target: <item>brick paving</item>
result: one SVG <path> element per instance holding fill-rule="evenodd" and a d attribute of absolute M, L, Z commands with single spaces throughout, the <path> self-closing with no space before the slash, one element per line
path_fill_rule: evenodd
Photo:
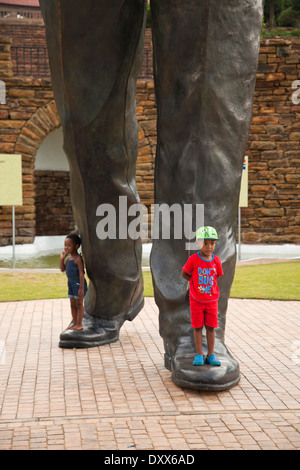
<path fill-rule="evenodd" d="M 179 388 L 171 381 L 170 372 L 163 367 L 163 346 L 158 331 L 158 311 L 153 298 L 147 298 L 144 309 L 133 322 L 127 322 L 122 328 L 119 342 L 97 348 L 77 350 L 63 350 L 58 347 L 59 333 L 69 324 L 70 312 L 68 299 L 0 303 L 0 449 L 63 450 L 87 449 L 114 450 L 176 450 L 227 449 L 252 450 L 261 449 L 300 450 L 300 302 L 230 299 L 227 318 L 226 343 L 240 363 L 241 382 L 231 390 L 222 392 L 200 392 Z"/>

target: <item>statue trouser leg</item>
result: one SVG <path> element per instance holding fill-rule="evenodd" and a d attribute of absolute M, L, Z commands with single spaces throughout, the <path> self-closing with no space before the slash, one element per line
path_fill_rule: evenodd
<path fill-rule="evenodd" d="M 64 147 L 70 166 L 72 204 L 75 221 L 82 239 L 84 260 L 90 282 L 85 302 L 85 311 L 82 331 L 67 330 L 60 335 L 60 347 L 85 347 L 96 346 L 118 340 L 120 326 L 127 320 L 132 320 L 143 307 L 143 288 L 141 262 L 141 241 L 119 234 L 128 228 L 118 224 L 119 216 L 124 217 L 119 211 L 120 196 L 125 196 L 128 207 L 138 201 L 135 180 L 135 169 L 138 141 L 138 129 L 136 117 L 136 81 L 142 52 L 145 21 L 145 0 L 89 0 L 57 1 L 40 0 L 45 22 L 54 94 L 64 133 Z M 111 216 L 108 237 L 99 229 L 100 215 L 106 216 L 105 207 Z"/>
<path fill-rule="evenodd" d="M 157 98 L 158 128 L 155 191 L 155 204 L 181 204 L 204 205 L 204 223 L 216 227 L 219 237 L 215 253 L 221 258 L 225 275 L 220 280 L 219 327 L 216 331 L 215 353 L 222 362 L 221 368 L 191 366 L 195 350 L 191 325 L 186 281 L 181 278 L 181 269 L 190 254 L 187 250 L 185 238 L 176 239 L 172 233 L 169 239 L 154 239 L 151 257 L 151 265 L 156 302 L 159 308 L 159 325 L 165 348 L 165 365 L 172 371 L 172 379 L 176 384 L 196 389 L 220 390 L 229 388 L 239 381 L 239 366 L 224 344 L 226 310 L 235 268 L 236 225 L 242 165 L 248 137 L 256 75 L 262 15 L 261 1 L 231 0 L 188 1 L 176 0 L 151 0 L 154 49 L 155 78 Z"/>

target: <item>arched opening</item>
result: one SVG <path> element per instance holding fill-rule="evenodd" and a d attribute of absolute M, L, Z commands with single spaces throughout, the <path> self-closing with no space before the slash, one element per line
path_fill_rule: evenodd
<path fill-rule="evenodd" d="M 74 222 L 70 197 L 70 184 L 69 165 L 65 154 L 63 150 L 63 139 L 62 128 L 60 127 L 55 129 L 46 136 L 36 152 L 34 174 L 35 187 L 36 231 L 37 236 L 65 235 L 71 231 L 74 227 Z"/>
<path fill-rule="evenodd" d="M 22 154 L 23 176 L 23 206 L 17 209 L 17 243 L 32 243 L 35 236 L 51 236 L 64 235 L 74 228 L 74 222 L 70 196 L 70 179 L 68 162 L 63 149 L 63 139 L 61 126 L 54 100 L 50 100 L 48 104 L 38 109 L 25 124 L 18 137 L 14 152 Z M 141 202 L 150 208 L 153 202 L 154 145 L 149 122 L 139 121 L 139 149 L 137 163 L 137 186 L 140 196 Z M 145 224 L 150 223 L 146 219 Z"/>

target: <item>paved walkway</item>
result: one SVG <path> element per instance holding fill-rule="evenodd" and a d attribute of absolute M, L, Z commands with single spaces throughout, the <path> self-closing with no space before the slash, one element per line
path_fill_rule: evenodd
<path fill-rule="evenodd" d="M 0 449 L 75 449 L 136 450 L 258 449 L 300 449 L 300 302 L 261 301 L 253 300 L 230 300 L 227 318 L 226 343 L 239 361 L 242 375 L 240 383 L 231 390 L 217 393 L 201 392 L 178 388 L 172 383 L 169 371 L 164 368 L 162 341 L 158 332 L 158 311 L 153 299 L 148 297 L 144 309 L 133 322 L 127 322 L 121 331 L 120 341 L 111 345 L 82 350 L 63 350 L 57 347 L 59 334 L 71 319 L 68 299 L 0 303 Z"/>

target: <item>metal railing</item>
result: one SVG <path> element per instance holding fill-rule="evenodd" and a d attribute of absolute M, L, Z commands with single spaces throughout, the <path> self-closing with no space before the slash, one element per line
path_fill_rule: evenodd
<path fill-rule="evenodd" d="M 48 58 L 47 48 L 45 47 L 20 46 L 16 47 L 12 46 L 11 49 L 11 59 L 13 63 L 15 76 L 30 76 L 40 78 L 46 77 L 50 77 L 49 63 Z"/>
<path fill-rule="evenodd" d="M 152 50 L 150 49 L 144 48 L 143 52 L 142 63 L 140 71 L 139 76 L 138 78 L 145 79 L 152 79 L 153 77 L 153 63 Z"/>
<path fill-rule="evenodd" d="M 26 20 L 27 19 L 37 19 L 41 20 L 42 19 L 42 15 L 39 9 L 30 9 L 22 8 L 24 9 L 15 8 L 11 8 L 8 6 L 5 7 L 1 6 L 0 11 L 0 16 L 1 18 L 10 19 Z"/>
<path fill-rule="evenodd" d="M 11 59 L 13 63 L 14 71 L 14 75 L 20 77 L 25 76 L 29 76 L 37 78 L 50 78 L 50 72 L 47 48 L 39 46 L 11 46 Z M 152 52 L 150 49 L 144 49 L 141 69 L 139 74 L 139 78 L 146 79 L 152 79 L 153 75 Z"/>

